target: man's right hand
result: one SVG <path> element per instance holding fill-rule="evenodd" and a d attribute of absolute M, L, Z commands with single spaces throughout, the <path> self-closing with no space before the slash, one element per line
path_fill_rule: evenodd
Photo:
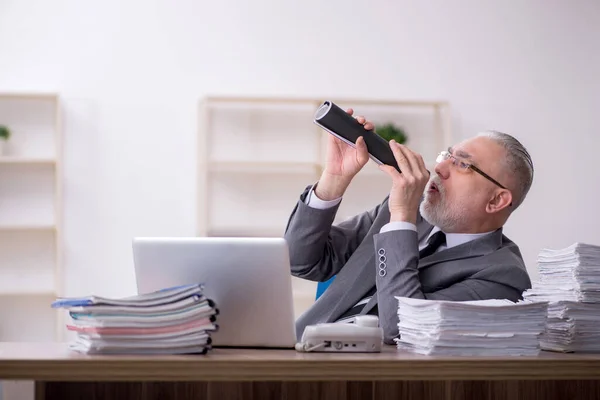
<path fill-rule="evenodd" d="M 366 164 L 369 160 L 369 154 L 366 145 L 362 136 L 356 141 L 356 148 L 347 144 L 333 135 L 329 134 L 328 139 L 326 165 L 324 170 L 315 190 L 315 194 L 322 200 L 332 200 L 342 196 L 354 177 Z M 374 128 L 374 124 L 361 116 L 357 116 L 356 120 L 363 125 L 365 129 L 370 130 Z M 349 115 L 353 115 L 353 109 L 349 109 L 346 111 Z"/>

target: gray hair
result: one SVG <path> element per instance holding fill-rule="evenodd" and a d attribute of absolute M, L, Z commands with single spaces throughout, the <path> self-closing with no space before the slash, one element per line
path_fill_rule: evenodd
<path fill-rule="evenodd" d="M 534 166 L 530 155 L 526 149 L 517 139 L 510 135 L 505 133 L 492 130 L 488 130 L 480 133 L 478 136 L 485 136 L 495 141 L 504 147 L 506 154 L 505 165 L 508 169 L 509 173 L 516 176 L 517 185 L 513 193 L 513 210 L 519 207 L 524 200 L 532 184 L 534 172 Z"/>

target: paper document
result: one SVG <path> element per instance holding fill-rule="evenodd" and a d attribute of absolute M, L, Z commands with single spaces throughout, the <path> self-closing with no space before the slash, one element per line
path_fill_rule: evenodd
<path fill-rule="evenodd" d="M 532 288 L 524 293 L 524 302 L 544 300 L 549 302 L 547 326 L 545 331 L 540 340 L 542 349 L 563 352 L 600 352 L 600 246 L 577 242 L 565 248 L 559 249 L 543 249 L 538 256 L 538 262 L 539 280 L 533 283 Z"/>
<path fill-rule="evenodd" d="M 398 301 L 398 310 L 400 339 L 396 339 L 397 348 L 420 354 L 431 355 L 494 356 L 536 356 L 540 350 L 539 338 L 545 327 L 548 303 L 544 302 L 513 303 L 507 300 L 489 300 L 456 302 L 396 297 Z"/>
<path fill-rule="evenodd" d="M 95 296 L 68 298 L 60 298 L 52 303 L 52 307 L 65 309 L 71 318 L 66 328 L 77 334 L 76 339 L 69 345 L 72 350 L 90 354 L 206 354 L 211 348 L 211 333 L 218 330 L 217 320 L 219 312 L 216 304 L 203 294 L 203 285 L 186 285 L 144 294 L 117 299 Z"/>

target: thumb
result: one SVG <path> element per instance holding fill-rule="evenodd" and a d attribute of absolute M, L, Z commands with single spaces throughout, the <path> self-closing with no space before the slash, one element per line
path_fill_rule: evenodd
<path fill-rule="evenodd" d="M 368 161 L 369 157 L 368 149 L 364 140 L 364 136 L 360 136 L 357 140 L 356 142 L 357 152 L 357 157 L 359 162 L 361 163 L 365 163 Z"/>

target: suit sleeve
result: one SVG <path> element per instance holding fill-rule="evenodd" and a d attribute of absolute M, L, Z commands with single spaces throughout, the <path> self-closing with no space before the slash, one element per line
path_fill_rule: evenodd
<path fill-rule="evenodd" d="M 380 324 L 384 331 L 384 343 L 389 344 L 394 344 L 393 338 L 398 337 L 398 302 L 395 296 L 425 299 L 460 301 L 500 298 L 516 301 L 521 298 L 522 292 L 509 282 L 516 280 L 515 273 L 519 274 L 518 279 L 528 280 L 527 273 L 516 266 L 506 265 L 491 266 L 484 269 L 464 280 L 446 288 L 434 292 L 424 293 L 419 279 L 418 264 L 419 256 L 417 236 L 416 232 L 405 230 L 403 231 L 391 231 L 381 234 L 374 235 L 374 243 L 377 256 L 377 270 L 376 279 Z"/>
<path fill-rule="evenodd" d="M 368 211 L 359 214 L 334 226 L 333 223 L 341 202 L 334 206 L 325 208 L 310 207 L 306 202 L 306 198 L 312 190 L 314 185 L 307 187 L 301 195 L 292 212 L 287 224 L 284 237 L 289 245 L 291 270 L 293 276 L 315 281 L 325 281 L 337 274 L 367 235 L 380 208 L 381 204 Z"/>

